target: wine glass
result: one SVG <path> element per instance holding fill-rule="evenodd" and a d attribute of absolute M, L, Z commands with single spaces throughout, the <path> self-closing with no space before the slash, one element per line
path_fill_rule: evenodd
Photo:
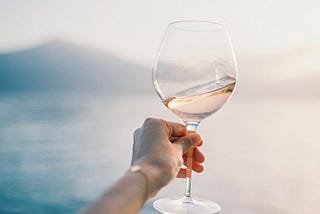
<path fill-rule="evenodd" d="M 196 131 L 199 124 L 202 120 L 216 112 L 229 98 L 235 88 L 237 67 L 233 50 L 229 35 L 224 25 L 215 22 L 187 20 L 174 22 L 169 24 L 165 33 L 158 52 L 153 70 L 153 82 L 155 89 L 166 107 L 183 120 L 188 131 Z M 209 200 L 197 198 L 191 196 L 192 151 L 187 154 L 187 168 L 186 187 L 184 196 L 163 198 L 154 202 L 155 209 L 163 213 L 195 213 L 199 214 L 204 213 L 218 213 L 222 210 L 218 204 Z"/>

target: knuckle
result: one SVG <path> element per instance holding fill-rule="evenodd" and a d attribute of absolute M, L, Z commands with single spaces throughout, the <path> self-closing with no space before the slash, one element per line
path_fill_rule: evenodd
<path fill-rule="evenodd" d="M 145 119 L 144 124 L 144 125 L 148 125 L 153 124 L 157 122 L 157 119 L 149 117 L 150 118 Z"/>
<path fill-rule="evenodd" d="M 163 120 L 161 119 L 151 118 L 152 117 L 145 119 L 143 126 L 146 127 L 150 126 L 153 127 L 162 127 L 166 126 L 166 122 Z"/>
<path fill-rule="evenodd" d="M 134 138 L 135 138 L 140 134 L 141 130 L 141 128 L 137 128 L 134 132 Z"/>

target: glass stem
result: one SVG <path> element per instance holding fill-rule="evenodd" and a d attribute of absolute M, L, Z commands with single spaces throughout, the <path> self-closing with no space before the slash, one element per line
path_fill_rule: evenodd
<path fill-rule="evenodd" d="M 187 165 L 186 182 L 185 195 L 184 195 L 186 199 L 191 199 L 192 195 L 191 194 L 191 180 L 192 170 L 193 154 L 193 150 L 192 150 L 187 153 Z M 199 124 L 199 122 L 191 122 L 185 121 L 186 128 L 188 132 L 196 132 Z"/>

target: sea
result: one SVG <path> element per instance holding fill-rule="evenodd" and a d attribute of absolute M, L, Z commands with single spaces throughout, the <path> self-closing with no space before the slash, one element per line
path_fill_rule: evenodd
<path fill-rule="evenodd" d="M 152 117 L 181 122 L 181 120 L 168 111 L 155 94 L 103 94 L 72 92 L 68 93 L 40 92 L 12 93 L 0 93 L 0 213 L 44 213 L 48 214 L 59 213 L 76 213 L 104 192 L 120 177 L 126 172 L 130 165 L 134 130 L 139 128 L 147 117 Z M 205 144 L 200 148 L 206 156 L 204 173 L 193 173 L 192 191 L 194 196 L 210 199 L 221 205 L 223 214 L 309 214 L 320 213 L 320 97 L 301 98 L 269 97 L 239 97 L 235 96 L 216 113 L 203 121 L 198 130 Z M 185 181 L 181 179 L 175 179 L 154 198 L 148 201 L 140 214 L 157 213 L 152 206 L 153 201 L 162 197 L 176 195 L 183 196 Z"/>

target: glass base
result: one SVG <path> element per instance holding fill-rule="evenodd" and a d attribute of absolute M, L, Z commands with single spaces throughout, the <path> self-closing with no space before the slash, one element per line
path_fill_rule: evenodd
<path fill-rule="evenodd" d="M 197 198 L 179 197 L 170 197 L 166 198 L 163 198 L 158 200 L 153 203 L 154 208 L 158 211 L 165 214 L 217 214 L 221 211 L 221 207 L 216 203 L 209 200 Z"/>

